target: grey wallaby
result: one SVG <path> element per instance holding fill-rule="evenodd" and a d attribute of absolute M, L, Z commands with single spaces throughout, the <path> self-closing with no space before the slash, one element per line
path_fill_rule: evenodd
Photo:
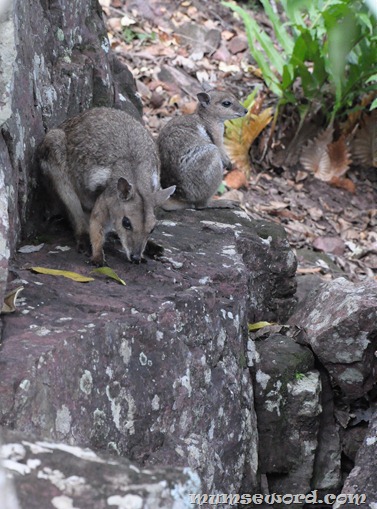
<path fill-rule="evenodd" d="M 56 192 L 64 204 L 74 229 L 78 250 L 87 248 L 89 237 L 92 250 L 92 262 L 98 266 L 105 263 L 103 249 L 106 234 L 111 231 L 115 231 L 129 260 L 136 263 L 141 261 L 149 235 L 156 224 L 155 207 L 162 205 L 175 190 L 174 185 L 166 189 L 160 189 L 160 172 L 157 148 L 153 139 L 145 127 L 130 115 L 122 111 L 109 108 L 93 108 L 67 120 L 57 128 L 48 132 L 39 148 L 39 160 L 43 173 L 49 177 Z"/>
<path fill-rule="evenodd" d="M 175 210 L 192 206 L 197 208 L 230 206 L 226 200 L 211 200 L 221 183 L 224 167 L 231 169 L 231 163 L 226 153 L 223 142 L 224 128 L 224 121 L 244 116 L 247 111 L 230 92 L 208 90 L 197 94 L 199 102 L 195 113 L 174 118 L 168 122 L 161 131 L 157 141 L 161 163 L 161 182 L 163 186 L 176 185 L 176 193 L 162 206 L 166 210 Z"/>

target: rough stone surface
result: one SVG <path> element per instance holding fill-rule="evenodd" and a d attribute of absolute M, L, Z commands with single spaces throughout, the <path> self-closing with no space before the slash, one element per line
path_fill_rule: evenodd
<path fill-rule="evenodd" d="M 115 458 L 108 455 L 98 455 L 91 450 L 65 444 L 45 441 L 39 441 L 19 433 L 4 431 L 2 435 L 3 444 L 0 448 L 0 455 L 4 469 L 13 479 L 18 503 L 15 499 L 14 491 L 7 478 L 7 491 L 2 493 L 2 509 L 76 508 L 85 509 L 125 508 L 130 509 L 187 509 L 191 507 L 190 494 L 200 493 L 200 482 L 198 476 L 187 468 L 165 467 L 142 469 L 124 458 Z M 3 469 L 0 473 L 0 484 L 5 477 Z M 8 492 L 12 498 L 4 497 Z"/>
<path fill-rule="evenodd" d="M 360 496 L 365 495 L 364 504 L 360 506 L 370 509 L 375 509 L 377 506 L 377 491 L 376 474 L 377 442 L 377 412 L 375 412 L 370 424 L 369 429 L 364 440 L 363 444 L 357 453 L 355 466 L 347 478 L 342 490 L 342 494 Z M 355 499 L 353 502 L 349 501 L 344 504 L 336 503 L 333 509 L 339 509 L 339 507 L 349 508 L 350 509 L 356 507 Z"/>
<path fill-rule="evenodd" d="M 312 480 L 312 487 L 318 490 L 324 495 L 328 493 L 338 493 L 341 486 L 341 444 L 339 430 L 334 417 L 334 396 L 329 376 L 325 370 L 321 367 L 320 371 L 322 392 L 321 390 L 321 404 L 322 410 L 320 418 L 320 425 L 318 437 L 318 445 L 316 452 L 314 468 Z"/>
<path fill-rule="evenodd" d="M 377 358 L 375 354 L 377 347 L 377 283 L 371 279 L 360 283 L 352 283 L 343 278 L 339 278 L 331 282 L 323 284 L 305 300 L 298 307 L 288 322 L 305 328 L 307 333 L 307 341 L 316 355 L 332 377 L 333 383 L 339 387 L 344 395 L 349 400 L 354 400 L 366 394 L 375 384 L 377 377 Z"/>
<path fill-rule="evenodd" d="M 4 294 L 4 281 L 7 276 L 8 250 L 12 252 L 20 236 L 21 225 L 24 235 L 32 235 L 36 230 L 35 225 L 41 218 L 43 207 L 43 197 L 36 186 L 38 170 L 35 158 L 35 149 L 48 129 L 56 126 L 66 119 L 91 106 L 115 106 L 127 110 L 136 116 L 141 112 L 131 73 L 109 53 L 109 44 L 99 5 L 96 0 L 73 0 L 67 8 L 63 0 L 32 2 L 15 0 L 8 4 L 9 8 L 0 17 L 0 186 L 7 191 L 0 204 L 0 302 Z M 6 250 L 1 248 L 7 243 Z"/>
<path fill-rule="evenodd" d="M 189 466 L 198 473 L 207 492 L 237 492 L 243 477 L 251 490 L 255 486 L 257 466 L 257 437 L 252 388 L 245 357 L 248 306 L 250 302 L 264 302 L 268 297 L 252 286 L 254 266 L 247 261 L 261 258 L 274 264 L 274 256 L 280 257 L 286 242 L 281 228 L 276 227 L 274 236 L 268 243 L 257 235 L 261 225 L 251 222 L 242 212 L 214 211 L 184 211 L 166 215 L 156 232 L 155 239 L 165 245 L 165 259 L 137 266 L 127 263 L 110 245 L 107 249 L 109 265 L 128 283 L 125 287 L 99 276 L 90 284 L 81 284 L 65 279 L 31 273 L 25 267 L 29 265 L 60 268 L 88 274 L 92 268 L 85 264 L 85 257 L 74 252 L 72 236 L 68 237 L 69 251 L 60 252 L 57 243 L 63 247 L 68 239 L 60 238 L 37 253 L 17 256 L 13 270 L 25 282 L 24 300 L 19 312 L 5 317 L 0 364 L 0 422 L 5 426 L 74 444 L 82 444 L 113 451 L 145 465 L 163 464 Z M 266 263 L 264 279 L 274 278 L 284 279 L 284 268 L 271 274 Z M 286 305 L 275 312 L 283 316 Z M 252 311 L 260 319 L 258 307 Z"/>
<path fill-rule="evenodd" d="M 311 481 L 314 469 L 315 453 L 318 443 L 318 434 L 321 409 L 320 400 L 321 384 L 319 374 L 314 368 L 314 357 L 309 349 L 296 343 L 292 338 L 278 333 L 274 333 L 264 338 L 248 341 L 248 359 L 255 382 L 255 407 L 257 415 L 259 436 L 259 450 L 260 472 L 267 474 L 270 493 L 308 493 L 311 488 Z"/>

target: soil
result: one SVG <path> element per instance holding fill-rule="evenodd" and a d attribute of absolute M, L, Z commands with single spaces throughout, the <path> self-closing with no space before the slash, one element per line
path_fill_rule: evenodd
<path fill-rule="evenodd" d="M 230 89 L 242 102 L 256 87 L 266 94 L 263 107 L 274 106 L 277 100 L 265 87 L 258 69 L 249 52 L 243 23 L 233 15 L 231 11 L 216 0 L 204 2 L 193 0 L 174 1 L 164 0 L 128 0 L 101 0 L 112 49 L 133 73 L 144 107 L 144 122 L 155 136 L 164 124 L 174 116 L 193 112 L 196 106 L 196 94 L 205 80 L 215 87 Z M 224 197 L 237 200 L 242 208 L 252 217 L 281 223 L 285 228 L 291 245 L 299 258 L 298 275 L 315 274 L 326 280 L 342 275 L 354 281 L 369 278 L 377 279 L 377 168 L 350 167 L 347 174 L 348 185 L 339 188 L 320 180 L 301 166 L 297 158 L 291 164 L 284 160 L 284 149 L 277 156 L 271 152 L 259 161 L 258 149 L 266 140 L 267 130 L 250 149 L 250 179 L 241 189 L 230 189 L 228 183 Z M 269 25 L 257 3 L 243 2 L 244 7 L 253 9 L 253 15 L 269 30 Z M 280 124 L 280 130 L 295 130 L 298 124 L 297 118 L 293 115 Z M 280 133 L 281 140 L 286 133 Z M 300 140 L 296 142 L 300 149 Z"/>

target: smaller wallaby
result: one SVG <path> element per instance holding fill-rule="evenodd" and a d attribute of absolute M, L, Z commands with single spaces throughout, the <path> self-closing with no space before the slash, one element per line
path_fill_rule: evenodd
<path fill-rule="evenodd" d="M 48 132 L 39 148 L 39 160 L 43 173 L 49 177 L 55 190 L 65 206 L 74 229 L 78 249 L 82 251 L 87 247 L 90 238 L 92 253 L 92 262 L 97 266 L 105 263 L 103 249 L 106 234 L 111 231 L 116 231 L 128 259 L 133 262 L 140 263 L 148 238 L 156 223 L 155 207 L 162 205 L 175 190 L 174 185 L 166 189 L 160 189 L 160 175 L 159 162 L 156 144 L 147 130 L 141 123 L 125 112 L 109 108 L 93 108 L 65 121 L 61 126 Z"/>
<path fill-rule="evenodd" d="M 244 116 L 248 112 L 238 101 L 232 93 L 222 91 L 210 90 L 197 93 L 199 103 L 195 113 L 174 118 L 166 124 L 160 133 L 157 141 L 161 164 L 161 182 L 163 186 L 176 185 L 176 193 L 161 207 L 167 210 L 175 210 L 190 207 L 202 208 L 211 207 L 229 207 L 229 203 L 225 200 L 211 200 L 221 183 L 224 167 L 231 169 L 231 162 L 226 153 L 223 142 L 224 128 L 224 121 Z"/>

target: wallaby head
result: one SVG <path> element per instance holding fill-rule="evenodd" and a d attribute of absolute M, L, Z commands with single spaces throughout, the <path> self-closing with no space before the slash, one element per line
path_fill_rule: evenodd
<path fill-rule="evenodd" d="M 247 112 L 247 109 L 242 106 L 233 94 L 223 91 L 209 90 L 198 93 L 197 96 L 199 103 L 197 109 L 197 113 L 204 118 L 212 118 L 216 121 L 222 122 L 244 116 Z"/>
<path fill-rule="evenodd" d="M 111 219 L 113 229 L 118 235 L 124 250 L 129 260 L 135 263 L 140 263 L 149 236 L 156 225 L 155 208 L 162 205 L 175 191 L 175 185 L 165 189 L 152 190 L 149 194 L 144 189 L 142 193 L 124 177 L 120 177 L 116 183 L 116 191 L 114 200 L 114 194 L 110 193 L 111 204 L 107 204 Z"/>

